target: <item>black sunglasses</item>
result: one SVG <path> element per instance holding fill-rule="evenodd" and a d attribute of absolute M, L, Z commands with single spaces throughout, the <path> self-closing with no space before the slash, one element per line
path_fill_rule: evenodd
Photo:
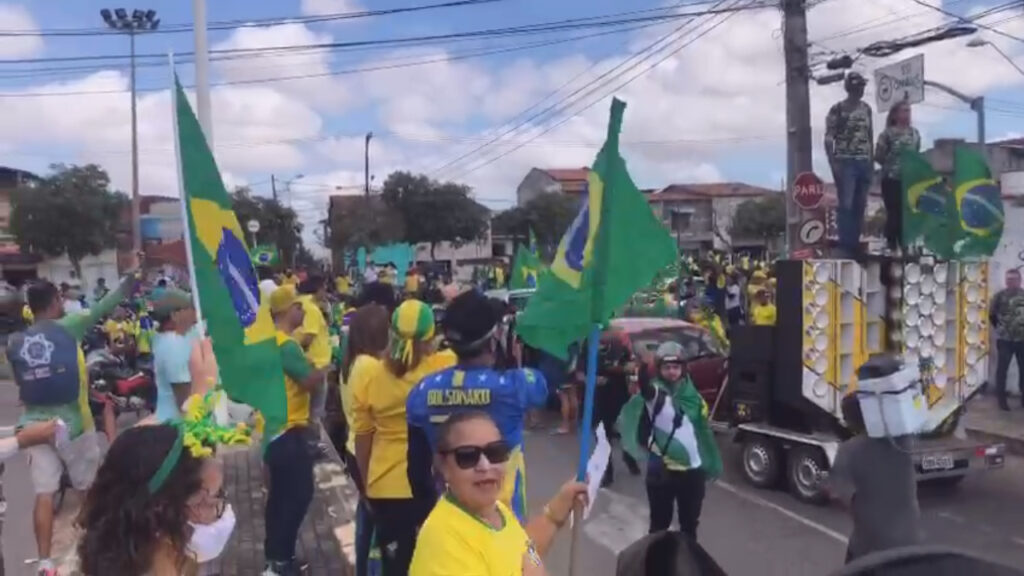
<path fill-rule="evenodd" d="M 510 456 L 511 450 L 507 443 L 499 440 L 482 446 L 462 446 L 440 452 L 443 456 L 452 455 L 457 466 L 461 469 L 466 470 L 471 469 L 477 465 L 482 455 L 486 457 L 489 463 L 496 464 L 507 462 Z"/>

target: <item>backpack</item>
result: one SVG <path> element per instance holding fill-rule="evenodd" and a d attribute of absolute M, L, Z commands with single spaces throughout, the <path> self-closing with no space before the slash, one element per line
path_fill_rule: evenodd
<path fill-rule="evenodd" d="M 26 406 L 54 406 L 72 403 L 78 400 L 80 383 L 79 362 L 79 348 L 76 339 L 60 324 L 50 319 L 34 323 L 24 331 L 11 336 L 6 353 L 16 382 L 19 388 L 20 399 Z"/>

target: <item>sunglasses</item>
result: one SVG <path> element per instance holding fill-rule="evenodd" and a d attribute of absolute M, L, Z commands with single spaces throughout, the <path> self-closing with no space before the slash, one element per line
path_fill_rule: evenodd
<path fill-rule="evenodd" d="M 479 463 L 481 456 L 485 456 L 488 462 L 492 464 L 500 464 L 508 461 L 510 457 L 511 449 L 506 442 L 500 440 L 481 446 L 461 446 L 448 450 L 440 451 L 443 456 L 451 455 L 459 468 L 465 470 L 472 469 Z"/>

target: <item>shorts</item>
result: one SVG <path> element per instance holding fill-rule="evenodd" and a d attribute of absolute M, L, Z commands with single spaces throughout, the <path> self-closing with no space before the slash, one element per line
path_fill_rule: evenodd
<path fill-rule="evenodd" d="M 101 453 L 95 431 L 88 431 L 58 448 L 48 444 L 33 446 L 26 450 L 29 460 L 31 477 L 36 494 L 52 494 L 58 491 L 65 466 L 73 488 L 80 491 L 86 491 L 94 481 L 101 459 Z"/>

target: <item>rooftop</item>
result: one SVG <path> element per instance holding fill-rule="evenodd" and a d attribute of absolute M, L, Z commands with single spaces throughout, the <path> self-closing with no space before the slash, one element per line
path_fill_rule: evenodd
<path fill-rule="evenodd" d="M 586 167 L 580 168 L 557 168 L 539 169 L 546 173 L 555 180 L 561 182 L 585 182 L 589 176 L 590 169 Z"/>
<path fill-rule="evenodd" d="M 752 185 L 740 182 L 722 182 L 718 183 L 692 183 L 671 184 L 659 190 L 652 192 L 649 196 L 649 201 L 654 202 L 670 200 L 704 199 L 723 198 L 749 198 L 777 194 L 777 190 Z"/>

